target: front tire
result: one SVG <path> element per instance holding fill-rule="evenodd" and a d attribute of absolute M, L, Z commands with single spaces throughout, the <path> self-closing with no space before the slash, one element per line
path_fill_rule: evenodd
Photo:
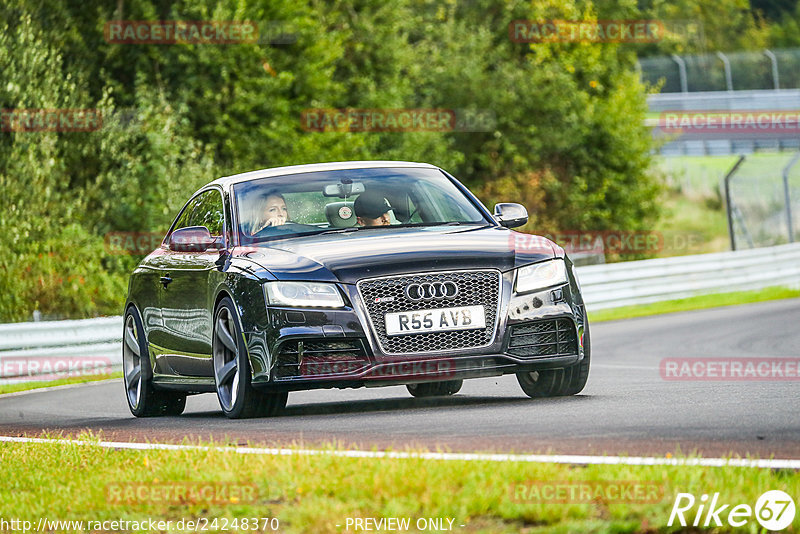
<path fill-rule="evenodd" d="M 588 379 L 591 361 L 591 343 L 588 319 L 585 326 L 584 347 L 584 358 L 577 364 L 569 368 L 571 371 L 571 376 L 569 377 L 565 395 L 574 395 L 580 393 L 584 388 Z"/>
<path fill-rule="evenodd" d="M 186 402 L 186 394 L 176 393 L 156 390 L 151 382 L 153 374 L 149 356 L 148 346 L 140 314 L 135 306 L 130 306 L 126 312 L 124 319 L 122 353 L 123 365 L 123 374 L 127 403 L 132 414 L 137 417 L 143 417 L 173 415 L 179 415 L 184 411 Z"/>
<path fill-rule="evenodd" d="M 233 302 L 229 297 L 222 299 L 214 314 L 212 353 L 216 390 L 221 409 L 226 416 L 233 419 L 276 415 L 285 407 L 289 393 L 263 393 L 256 390 L 251 383 L 251 372 L 244 339 Z"/>

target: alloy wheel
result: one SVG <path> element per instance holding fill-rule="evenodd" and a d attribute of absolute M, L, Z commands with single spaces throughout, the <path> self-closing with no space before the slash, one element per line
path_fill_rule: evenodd
<path fill-rule="evenodd" d="M 221 306 L 218 311 L 215 324 L 213 346 L 213 363 L 219 398 L 224 411 L 232 411 L 238 395 L 239 383 L 239 349 L 232 332 L 237 332 L 231 314 L 226 306 Z"/>
<path fill-rule="evenodd" d="M 124 330 L 123 355 L 123 371 L 127 396 L 130 406 L 135 409 L 138 408 L 141 402 L 142 388 L 142 365 L 141 350 L 136 325 L 133 314 L 129 313 L 126 317 Z"/>

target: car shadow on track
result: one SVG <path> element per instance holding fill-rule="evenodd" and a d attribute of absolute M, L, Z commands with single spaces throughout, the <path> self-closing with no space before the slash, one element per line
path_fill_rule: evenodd
<path fill-rule="evenodd" d="M 449 397 L 425 398 L 395 398 L 332 402 L 306 403 L 292 406 L 290 395 L 289 404 L 280 414 L 274 417 L 285 418 L 303 416 L 331 415 L 376 412 L 396 412 L 414 410 L 424 410 L 434 408 L 457 408 L 506 407 L 528 405 L 532 407 L 541 406 L 563 405 L 569 403 L 585 402 L 591 399 L 592 395 L 580 395 L 564 397 L 544 398 L 535 399 L 514 397 L 507 398 L 466 396 L 457 395 Z M 186 413 L 180 417 L 184 418 L 224 417 L 221 412 L 211 412 L 206 411 Z"/>

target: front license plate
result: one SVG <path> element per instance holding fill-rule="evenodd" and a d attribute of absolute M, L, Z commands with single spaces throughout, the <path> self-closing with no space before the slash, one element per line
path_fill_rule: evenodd
<path fill-rule="evenodd" d="M 397 335 L 449 331 L 485 328 L 485 316 L 483 306 L 470 306 L 411 311 L 388 313 L 385 316 L 386 335 Z"/>

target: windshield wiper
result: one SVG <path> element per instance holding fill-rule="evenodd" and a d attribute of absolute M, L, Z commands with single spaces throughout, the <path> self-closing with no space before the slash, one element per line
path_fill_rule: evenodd
<path fill-rule="evenodd" d="M 403 228 L 414 228 L 440 226 L 467 226 L 486 227 L 490 225 L 484 223 L 476 222 L 446 221 L 440 221 L 442 222 L 410 223 L 380 226 L 359 226 L 323 229 L 322 230 L 301 235 L 318 235 L 335 233 L 340 234 L 350 233 L 355 231 L 383 229 L 387 230 Z"/>
<path fill-rule="evenodd" d="M 365 229 L 365 227 L 355 226 L 352 227 L 334 228 L 325 229 L 315 232 L 304 235 L 317 235 L 333 233 L 349 233 L 351 232 Z"/>
<path fill-rule="evenodd" d="M 405 223 L 407 224 L 393 225 L 389 227 L 396 228 L 407 228 L 420 227 L 443 226 L 488 226 L 486 223 L 476 222 L 448 221 L 439 221 L 441 222 Z"/>

